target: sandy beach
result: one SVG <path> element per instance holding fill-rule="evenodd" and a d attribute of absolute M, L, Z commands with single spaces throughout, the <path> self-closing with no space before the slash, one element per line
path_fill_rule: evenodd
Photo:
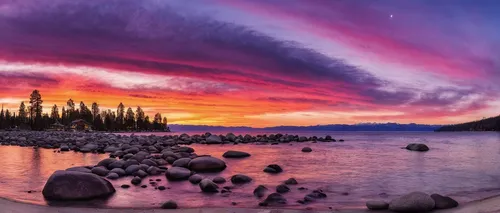
<path fill-rule="evenodd" d="M 329 212 L 348 213 L 366 213 L 370 212 L 387 213 L 391 211 L 350 210 L 333 210 L 327 211 L 305 210 L 266 209 L 255 209 L 233 208 L 205 208 L 183 209 L 172 210 L 156 209 L 111 209 L 89 208 L 63 207 L 57 207 L 37 205 L 13 201 L 2 198 L 0 198 L 1 213 L 86 213 L 90 211 L 97 213 L 144 213 L 167 212 L 196 213 L 306 213 L 325 213 Z M 432 212 L 443 213 L 496 213 L 500 212 L 500 196 L 493 197 L 478 201 L 471 202 L 454 209 L 442 210 Z"/>

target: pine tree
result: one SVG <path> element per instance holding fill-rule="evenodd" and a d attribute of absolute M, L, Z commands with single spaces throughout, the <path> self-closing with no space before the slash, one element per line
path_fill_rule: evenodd
<path fill-rule="evenodd" d="M 0 129 L 4 129 L 5 127 L 5 118 L 3 105 L 2 103 L 2 108 L 0 112 Z"/>
<path fill-rule="evenodd" d="M 99 105 L 95 102 L 93 103 L 92 104 L 92 112 L 93 120 L 95 120 L 97 116 L 98 114 L 99 116 L 100 112 Z"/>
<path fill-rule="evenodd" d="M 139 105 L 136 110 L 136 120 L 137 130 L 144 130 L 146 129 L 144 125 L 145 121 L 145 114 L 141 107 Z"/>
<path fill-rule="evenodd" d="M 145 117 L 144 125 L 146 130 L 152 130 L 152 125 L 150 119 L 150 117 L 148 116 Z"/>
<path fill-rule="evenodd" d="M 64 106 L 62 108 L 61 119 L 61 123 L 65 125 L 69 124 L 68 123 L 68 119 L 69 121 L 67 114 L 67 112 Z"/>
<path fill-rule="evenodd" d="M 117 108 L 116 116 L 116 120 L 115 125 L 116 123 L 116 127 L 118 130 L 122 130 L 124 129 L 125 111 L 125 106 L 121 103 L 120 103 Z"/>
<path fill-rule="evenodd" d="M 51 110 L 50 119 L 52 124 L 53 123 L 59 122 L 60 119 L 59 112 L 58 108 L 56 104 L 54 104 Z"/>
<path fill-rule="evenodd" d="M 155 114 L 155 115 L 153 123 L 153 129 L 156 130 L 161 130 L 161 126 L 162 118 L 160 113 L 159 113 Z"/>
<path fill-rule="evenodd" d="M 4 127 L 5 128 L 10 128 L 12 126 L 11 119 L 11 114 L 9 110 L 7 109 L 5 112 Z"/>
<path fill-rule="evenodd" d="M 21 126 L 27 122 L 27 115 L 26 108 L 24 102 L 21 102 L 18 113 L 18 120 L 19 124 L 17 124 Z"/>
<path fill-rule="evenodd" d="M 163 117 L 163 124 L 162 122 L 163 126 L 163 129 L 166 129 L 167 127 L 167 117 Z"/>
<path fill-rule="evenodd" d="M 70 98 L 67 102 L 67 115 L 68 119 L 67 123 L 69 124 L 70 123 L 78 118 L 79 114 L 80 113 L 76 112 L 75 105 L 74 101 L 71 99 Z"/>
<path fill-rule="evenodd" d="M 127 110 L 125 120 L 126 129 L 131 130 L 135 129 L 135 115 L 131 107 L 130 106 Z"/>
<path fill-rule="evenodd" d="M 80 119 L 82 119 L 89 123 L 92 123 L 93 119 L 92 113 L 84 103 L 82 100 L 80 103 L 80 109 L 79 111 L 80 115 Z"/>
<path fill-rule="evenodd" d="M 99 131 L 103 131 L 105 130 L 103 122 L 100 114 L 98 114 L 94 117 L 93 124 L 94 128 Z"/>
<path fill-rule="evenodd" d="M 43 110 L 42 105 L 43 101 L 41 95 L 38 90 L 34 90 L 30 96 L 30 120 L 31 128 L 35 130 L 43 130 L 42 111 Z"/>

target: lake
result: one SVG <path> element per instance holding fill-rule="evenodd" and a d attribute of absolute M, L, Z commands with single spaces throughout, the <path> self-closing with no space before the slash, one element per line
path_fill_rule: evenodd
<path fill-rule="evenodd" d="M 329 143 L 295 143 L 272 145 L 241 144 L 235 145 L 208 145 L 196 144 L 190 145 L 199 155 L 206 154 L 221 158 L 223 153 L 228 150 L 237 150 L 252 153 L 251 157 L 244 159 L 225 159 L 228 168 L 219 174 L 202 174 L 209 177 L 221 176 L 229 181 L 225 185 L 231 185 L 229 178 L 235 174 L 245 174 L 253 178 L 253 183 L 235 187 L 227 198 L 222 194 L 209 195 L 201 193 L 199 187 L 188 182 L 169 182 L 163 175 L 146 178 L 147 188 L 133 187 L 126 189 L 119 188 L 121 184 L 130 183 L 130 177 L 111 181 L 118 192 L 106 201 L 95 201 L 91 203 L 77 203 L 73 205 L 87 205 L 109 207 L 130 207 L 157 208 L 159 204 L 171 199 L 176 200 L 181 208 L 208 207 L 228 207 L 235 201 L 238 207 L 258 208 L 259 199 L 255 198 L 252 193 L 254 188 L 261 184 L 274 191 L 276 186 L 292 176 L 300 183 L 291 187 L 292 191 L 284 195 L 289 203 L 285 208 L 302 209 L 306 207 L 296 202 L 314 189 L 323 189 L 329 197 L 306 206 L 315 209 L 325 209 L 364 208 L 365 201 L 372 199 L 381 199 L 388 200 L 412 191 L 422 191 L 428 193 L 438 193 L 451 196 L 460 202 L 466 202 L 500 194 L 500 133 L 488 132 L 460 132 L 456 133 L 414 132 L 294 132 L 294 134 L 309 136 L 324 136 L 329 133 L 336 139 L 345 139 L 345 142 Z M 94 165 L 101 160 L 108 157 L 108 154 L 55 153 L 54 150 L 28 147 L 0 146 L 0 197 L 26 202 L 41 204 L 47 204 L 41 193 L 46 180 L 54 171 L 80 165 Z M 412 152 L 400 148 L 415 142 L 425 143 L 432 149 L 426 153 Z M 265 166 L 274 163 L 278 164 L 284 169 L 283 173 L 273 175 L 262 172 Z M 168 187 L 165 191 L 156 190 L 148 184 L 149 178 L 155 179 L 160 178 L 159 184 Z M 310 153 L 300 152 L 304 146 L 309 146 L 314 150 Z M 309 188 L 304 191 L 296 189 L 300 187 Z M 265 132 L 255 132 L 251 134 L 265 134 Z M 154 133 L 158 134 L 174 134 L 172 133 Z"/>

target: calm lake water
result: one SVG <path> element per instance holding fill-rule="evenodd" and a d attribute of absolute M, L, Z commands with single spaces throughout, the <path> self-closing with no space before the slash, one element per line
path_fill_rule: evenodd
<path fill-rule="evenodd" d="M 236 187 L 227 198 L 221 194 L 209 195 L 201 193 L 199 187 L 188 182 L 168 182 L 163 175 L 151 178 L 163 180 L 158 184 L 170 188 L 164 191 L 159 191 L 150 186 L 146 188 L 134 187 L 127 189 L 120 189 L 120 184 L 129 183 L 131 178 L 127 178 L 111 181 L 117 190 L 114 196 L 105 201 L 93 202 L 92 205 L 111 207 L 133 207 L 156 208 L 163 202 L 170 199 L 176 200 L 181 208 L 208 207 L 224 207 L 231 206 L 231 202 L 238 202 L 237 207 L 258 207 L 259 200 L 253 196 L 252 191 L 257 185 L 262 184 L 272 190 L 283 181 L 291 177 L 296 178 L 300 184 L 291 187 L 292 191 L 284 195 L 290 202 L 285 208 L 303 209 L 307 207 L 295 202 L 314 189 L 322 188 L 329 197 L 306 206 L 314 209 L 343 208 L 363 208 L 366 200 L 378 198 L 388 200 L 394 197 L 416 190 L 431 193 L 439 193 L 451 196 L 462 202 L 466 202 L 500 194 L 500 133 L 450 133 L 414 132 L 295 132 L 300 135 L 313 135 L 322 136 L 329 134 L 338 139 L 343 138 L 347 142 L 339 143 L 297 143 L 274 145 L 190 145 L 195 149 L 197 154 L 207 154 L 221 158 L 223 153 L 228 150 L 238 150 L 251 153 L 252 157 L 244 159 L 225 159 L 228 166 L 223 172 L 216 174 L 205 174 L 205 176 L 222 176 L 229 180 L 230 176 L 240 173 L 248 175 L 255 180 L 250 184 Z M 73 153 L 55 153 L 51 150 L 6 146 L 0 146 L 0 196 L 25 202 L 47 204 L 41 193 L 47 178 L 56 170 L 82 165 L 94 165 L 108 155 Z M 411 152 L 400 148 L 412 142 L 424 142 L 432 149 L 425 153 Z M 261 171 L 265 166 L 274 163 L 281 165 L 285 172 L 274 176 Z M 310 153 L 301 153 L 301 147 L 308 146 L 314 150 Z M 305 187 L 310 190 L 298 191 L 298 187 Z M 148 185 L 149 176 L 143 183 Z M 26 192 L 33 189 L 32 193 Z"/>

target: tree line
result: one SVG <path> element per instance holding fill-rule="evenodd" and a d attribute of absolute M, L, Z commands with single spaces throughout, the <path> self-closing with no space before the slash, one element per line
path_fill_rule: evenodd
<path fill-rule="evenodd" d="M 4 111 L 3 106 L 0 112 L 0 129 L 6 129 L 14 127 L 19 127 L 20 129 L 43 130 L 50 128 L 52 124 L 58 123 L 67 126 L 76 120 L 81 119 L 92 125 L 94 130 L 103 131 L 152 131 L 165 130 L 167 126 L 167 117 L 162 117 L 160 113 L 156 113 L 153 119 L 146 115 L 142 108 L 139 106 L 134 110 L 130 107 L 126 108 L 123 103 L 119 104 L 116 111 L 109 110 L 100 110 L 98 103 L 94 102 L 90 108 L 82 101 L 77 106 L 73 100 L 69 99 L 66 104 L 60 111 L 58 105 L 53 105 L 49 113 L 45 113 L 42 106 L 43 102 L 40 92 L 34 89 L 30 96 L 29 103 L 21 102 L 17 114 L 8 110 Z"/>

